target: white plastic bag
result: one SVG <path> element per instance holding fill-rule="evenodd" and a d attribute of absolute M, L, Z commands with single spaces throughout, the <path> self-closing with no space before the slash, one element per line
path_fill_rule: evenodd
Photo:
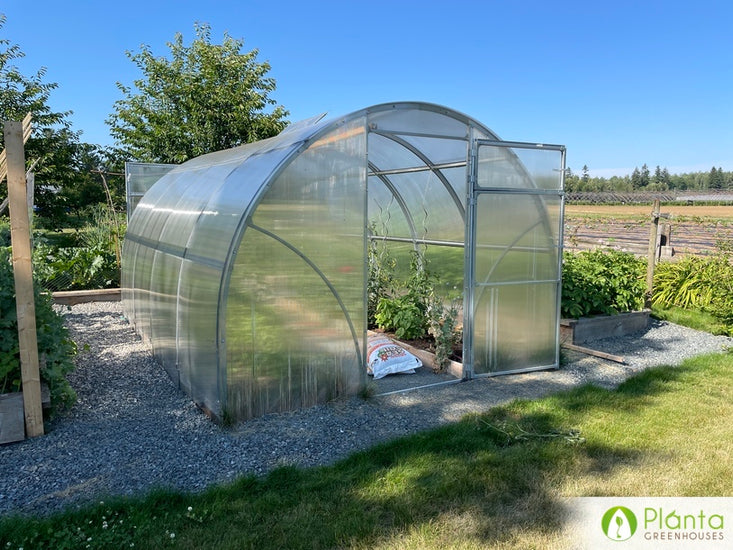
<path fill-rule="evenodd" d="M 373 375 L 375 380 L 393 373 L 414 374 L 416 368 L 422 367 L 422 362 L 416 357 L 387 337 L 380 335 L 368 336 L 367 373 Z"/>

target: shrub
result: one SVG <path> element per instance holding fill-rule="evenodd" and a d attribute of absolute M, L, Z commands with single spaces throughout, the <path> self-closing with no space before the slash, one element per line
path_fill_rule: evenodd
<path fill-rule="evenodd" d="M 428 270 L 428 262 L 423 251 L 412 251 L 410 258 L 410 269 L 408 279 L 403 282 L 395 281 L 391 274 L 396 266 L 396 261 L 386 253 L 386 248 L 381 251 L 374 245 L 370 250 L 370 275 L 368 291 L 370 308 L 373 298 L 376 303 L 373 316 L 373 323 L 381 329 L 394 332 L 397 338 L 409 340 L 423 338 L 429 334 L 434 339 L 436 360 L 441 369 L 447 364 L 455 342 L 460 340 L 461 334 L 457 327 L 458 311 L 457 300 L 453 300 L 448 306 L 435 292 L 440 279 Z M 370 312 L 370 327 L 372 323 L 372 316 Z"/>
<path fill-rule="evenodd" d="M 61 290 L 82 290 L 98 288 L 109 288 L 119 286 L 120 274 L 115 254 L 106 247 L 98 244 L 92 247 L 53 248 L 40 242 L 35 248 L 34 260 L 36 260 L 35 269 L 40 284 L 45 288 L 52 291 Z"/>
<path fill-rule="evenodd" d="M 378 326 L 384 330 L 393 331 L 396 337 L 402 339 L 416 339 L 425 336 L 427 329 L 427 320 L 424 312 L 418 306 L 409 295 L 405 295 L 395 298 L 388 298 L 384 297 L 380 299 L 378 304 L 375 318 Z"/>
<path fill-rule="evenodd" d="M 393 274 L 396 266 L 396 260 L 389 254 L 389 250 L 383 241 L 373 239 L 369 241 L 368 254 L 367 304 L 369 326 L 377 326 L 376 316 L 378 305 L 381 299 L 392 295 L 395 287 L 395 282 Z"/>
<path fill-rule="evenodd" d="M 674 306 L 686 309 L 699 309 L 712 315 L 726 325 L 728 334 L 733 332 L 733 267 L 730 253 L 725 252 L 706 258 L 688 256 L 678 262 L 658 264 L 655 272 L 653 304 L 662 307 Z"/>
<path fill-rule="evenodd" d="M 76 395 L 65 377 L 74 367 L 72 359 L 76 351 L 76 345 L 69 337 L 60 315 L 54 311 L 50 296 L 39 291 L 38 284 L 34 288 L 38 352 L 41 364 L 40 379 L 47 384 L 50 390 L 52 413 L 72 404 L 76 400 Z M 22 390 L 19 352 L 17 315 L 10 247 L 0 247 L 0 393 Z"/>
<path fill-rule="evenodd" d="M 561 313 L 563 317 L 577 318 L 583 316 L 602 314 L 614 314 L 641 309 L 644 304 L 646 262 L 631 254 L 613 250 L 595 250 L 576 253 L 565 252 L 563 258 L 563 273 Z"/>

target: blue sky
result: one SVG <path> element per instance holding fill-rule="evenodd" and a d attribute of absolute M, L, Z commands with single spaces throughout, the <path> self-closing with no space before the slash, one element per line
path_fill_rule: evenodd
<path fill-rule="evenodd" d="M 187 43 L 193 38 L 195 21 L 212 25 L 212 42 L 221 42 L 224 32 L 245 40 L 244 50 L 259 49 L 259 61 L 268 61 L 278 87 L 272 97 L 289 110 L 292 122 L 325 112 L 335 116 L 388 101 L 424 101 L 441 104 L 465 113 L 487 125 L 503 139 L 562 144 L 568 148 L 567 163 L 577 174 L 586 163 L 594 176 L 624 175 L 643 164 L 666 167 L 673 173 L 708 170 L 713 166 L 733 171 L 733 4 L 730 0 L 664 1 L 497 1 L 328 0 L 311 2 L 279 0 L 139 1 L 114 2 L 77 0 L 59 1 L 3 0 L 0 9 L 7 19 L 0 36 L 20 46 L 26 57 L 17 64 L 26 76 L 46 66 L 46 81 L 59 84 L 49 100 L 55 110 L 72 110 L 73 129 L 83 131 L 84 142 L 112 144 L 105 121 L 122 95 L 114 83 L 130 84 L 141 75 L 125 54 L 147 43 L 156 55 L 168 56 L 167 43 L 180 31 Z"/>

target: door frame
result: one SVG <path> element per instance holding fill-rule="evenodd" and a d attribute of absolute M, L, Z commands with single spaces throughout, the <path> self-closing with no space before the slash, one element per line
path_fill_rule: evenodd
<path fill-rule="evenodd" d="M 544 195 L 560 197 L 560 213 L 558 233 L 558 248 L 556 319 L 556 339 L 555 368 L 559 366 L 559 317 L 561 297 L 564 202 L 564 178 L 566 166 L 566 146 L 540 143 L 508 141 L 474 138 L 470 144 L 467 175 L 466 227 L 464 239 L 465 245 L 464 268 L 464 313 L 463 336 L 463 375 L 465 379 L 539 370 L 547 370 L 547 366 L 533 367 L 477 374 L 474 369 L 474 355 L 473 350 L 475 302 L 475 273 L 477 240 L 476 235 L 477 204 L 479 195 L 496 193 L 540 196 Z M 560 180 L 558 189 L 495 187 L 479 186 L 479 151 L 480 147 L 492 147 L 506 149 L 528 149 L 560 153 Z"/>

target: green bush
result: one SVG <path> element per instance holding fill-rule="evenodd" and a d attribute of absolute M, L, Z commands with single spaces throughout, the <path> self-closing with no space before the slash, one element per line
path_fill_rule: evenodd
<path fill-rule="evenodd" d="M 402 339 L 414 339 L 424 337 L 427 331 L 427 319 L 425 314 L 409 295 L 404 295 L 396 298 L 381 298 L 377 306 L 376 321 L 380 328 L 389 331 L 393 331 L 396 337 Z"/>
<path fill-rule="evenodd" d="M 34 249 L 34 268 L 40 284 L 45 288 L 51 291 L 62 290 L 81 290 L 118 287 L 120 283 L 120 274 L 115 253 L 102 245 L 90 247 L 54 248 L 39 242 Z"/>
<path fill-rule="evenodd" d="M 642 309 L 644 303 L 646 262 L 631 254 L 613 250 L 595 250 L 576 253 L 565 252 L 563 258 L 563 272 L 561 314 L 563 317 L 576 318 L 583 316 L 602 314 L 606 315 Z"/>
<path fill-rule="evenodd" d="M 368 318 L 368 322 L 369 326 L 377 326 L 376 316 L 377 308 L 381 299 L 391 295 L 395 286 L 394 271 L 396 267 L 396 260 L 390 255 L 389 250 L 384 241 L 372 239 L 369 241 L 368 254 L 367 304 Z"/>
<path fill-rule="evenodd" d="M 375 321 L 381 329 L 393 331 L 398 338 L 413 339 L 426 336 L 429 326 L 428 310 L 432 302 L 436 300 L 435 291 L 435 285 L 437 278 L 428 271 L 424 252 L 412 250 L 410 258 L 410 269 L 408 279 L 401 284 L 395 283 L 389 295 L 380 297 L 376 308 Z"/>
<path fill-rule="evenodd" d="M 691 256 L 686 257 L 678 262 L 658 264 L 655 271 L 653 305 L 661 307 L 680 307 L 686 309 L 699 309 L 714 316 L 727 326 L 726 332 L 733 333 L 733 267 L 730 253 L 721 253 L 714 256 L 704 258 Z"/>
<path fill-rule="evenodd" d="M 33 261 L 34 273 L 39 284 L 45 289 L 52 292 L 60 290 L 81 290 L 120 287 L 119 244 L 125 230 L 124 222 L 115 218 L 116 214 L 112 213 L 104 206 L 86 208 L 85 214 L 90 221 L 82 228 L 73 232 L 61 232 L 33 231 Z M 6 221 L 0 219 L 0 246 L 10 247 L 10 224 Z"/>
<path fill-rule="evenodd" d="M 369 303 L 369 325 L 393 332 L 397 338 L 409 340 L 430 336 L 434 339 L 436 359 L 440 369 L 447 364 L 454 345 L 461 337 L 461 332 L 457 326 L 458 312 L 457 298 L 454 298 L 449 305 L 435 292 L 440 279 L 429 271 L 427 258 L 424 251 L 411 251 L 409 275 L 405 281 L 397 281 L 392 275 L 396 267 L 396 261 L 387 253 L 386 248 L 378 248 L 376 244 L 371 245 L 369 259 L 370 264 L 368 289 Z"/>
<path fill-rule="evenodd" d="M 37 338 L 41 380 L 47 384 L 50 390 L 52 413 L 71 405 L 76 400 L 76 395 L 66 379 L 66 375 L 74 368 L 72 359 L 76 351 L 76 345 L 69 337 L 60 315 L 54 311 L 50 295 L 40 293 L 38 285 L 34 285 Z M 11 261 L 11 249 L 7 247 L 0 247 L 0 393 L 22 390 L 19 352 L 17 316 L 13 272 Z"/>

